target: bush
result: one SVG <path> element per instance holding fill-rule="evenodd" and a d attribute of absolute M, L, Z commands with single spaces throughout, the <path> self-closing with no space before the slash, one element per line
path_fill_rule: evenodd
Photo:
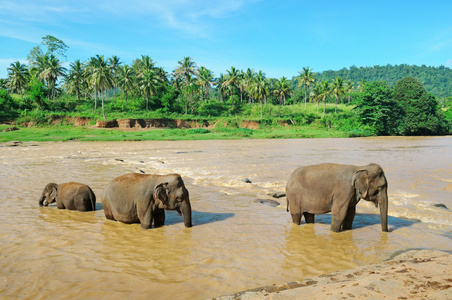
<path fill-rule="evenodd" d="M 7 90 L 1 89 L 0 90 L 0 119 L 2 120 L 13 119 L 19 115 L 18 111 L 17 111 L 19 107 L 18 103 L 14 100 Z"/>

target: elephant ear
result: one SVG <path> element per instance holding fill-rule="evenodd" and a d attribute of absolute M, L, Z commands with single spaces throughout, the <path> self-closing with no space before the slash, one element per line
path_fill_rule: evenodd
<path fill-rule="evenodd" d="M 53 186 L 52 185 L 50 194 L 50 198 L 52 201 L 56 200 L 56 199 L 58 192 L 57 188 Z"/>
<path fill-rule="evenodd" d="M 158 205 L 158 207 L 161 208 L 165 209 L 167 207 L 168 197 L 168 190 L 167 185 L 168 187 L 168 182 L 167 182 L 159 184 L 155 187 L 153 197 L 154 195 L 155 205 L 159 204 Z"/>
<path fill-rule="evenodd" d="M 352 186 L 358 191 L 359 195 L 357 195 L 357 199 L 364 199 L 367 197 L 369 186 L 369 182 L 368 171 L 366 170 L 359 170 L 353 175 L 352 182 Z"/>

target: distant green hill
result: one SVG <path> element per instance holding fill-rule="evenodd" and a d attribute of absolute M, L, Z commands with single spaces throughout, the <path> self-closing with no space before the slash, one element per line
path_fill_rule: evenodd
<path fill-rule="evenodd" d="M 368 67 L 359 67 L 353 66 L 348 69 L 346 68 L 336 71 L 330 70 L 319 73 L 317 73 L 316 77 L 318 81 L 329 80 L 334 79 L 339 76 L 347 81 L 350 80 L 356 84 L 364 79 L 369 82 L 376 81 L 386 81 L 388 84 L 393 85 L 399 80 L 407 76 L 410 76 L 415 78 L 422 82 L 428 92 L 429 92 L 440 98 L 452 96 L 452 69 L 444 66 L 435 67 L 425 66 L 426 65 L 419 66 L 402 64 L 400 65 L 392 65 Z"/>

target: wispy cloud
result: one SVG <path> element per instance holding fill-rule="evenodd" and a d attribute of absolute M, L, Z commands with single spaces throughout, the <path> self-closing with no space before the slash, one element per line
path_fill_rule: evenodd
<path fill-rule="evenodd" d="M 138 16 L 149 16 L 149 22 L 161 27 L 171 28 L 182 33 L 200 37 L 207 37 L 210 33 L 210 22 L 215 19 L 224 18 L 246 10 L 251 5 L 261 0 L 243 0 L 215 1 L 201 0 L 196 1 L 180 0 L 152 1 L 140 0 L 100 0 L 96 1 L 86 0 L 72 1 L 64 0 L 60 1 L 54 0 L 39 0 L 34 2 L 26 0 L 0 0 L 0 18 L 14 20 L 18 23 L 26 22 L 30 25 L 56 23 L 62 18 L 69 19 L 75 22 L 84 22 L 101 17 L 110 17 L 134 20 Z"/>

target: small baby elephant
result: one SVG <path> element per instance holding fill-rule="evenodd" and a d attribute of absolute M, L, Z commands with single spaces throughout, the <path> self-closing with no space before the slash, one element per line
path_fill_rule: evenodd
<path fill-rule="evenodd" d="M 95 210 L 96 199 L 95 195 L 89 186 L 85 184 L 74 182 L 69 182 L 61 184 L 51 183 L 46 185 L 39 200 L 39 206 L 46 206 L 52 203 L 56 202 L 58 209 L 65 209 L 83 211 L 91 211 Z"/>

